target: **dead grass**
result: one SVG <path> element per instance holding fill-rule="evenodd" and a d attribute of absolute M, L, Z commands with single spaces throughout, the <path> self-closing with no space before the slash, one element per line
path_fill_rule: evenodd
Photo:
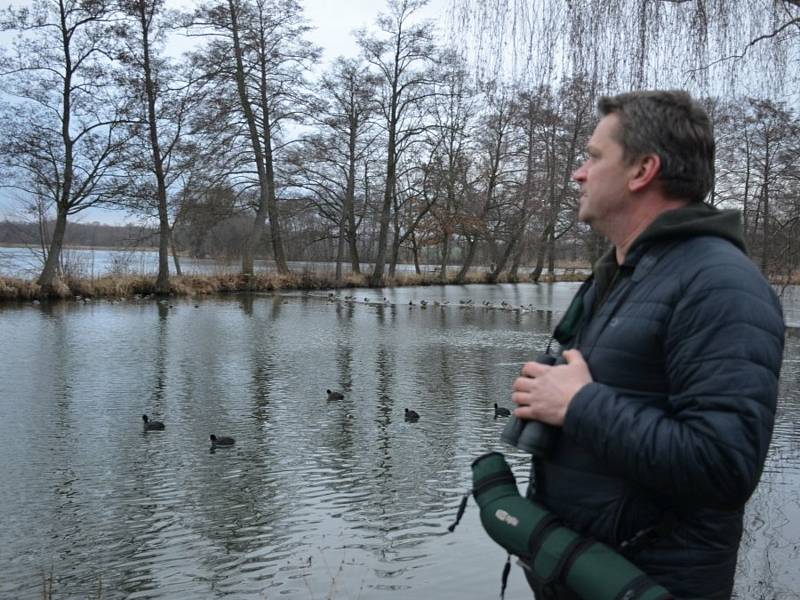
<path fill-rule="evenodd" d="M 34 282 L 11 278 L 0 278 L 0 300 L 18 300 L 27 301 L 39 298 L 41 294 L 41 288 Z"/>
<path fill-rule="evenodd" d="M 173 276 L 170 283 L 170 296 L 198 296 L 242 292 L 268 292 L 280 290 L 314 290 L 365 287 L 370 287 L 368 275 L 351 273 L 338 280 L 333 274 L 325 272 L 302 271 L 283 275 L 275 273 L 260 273 L 250 276 L 234 273 L 198 276 Z M 14 278 L 0 278 L 0 301 L 25 301 L 49 299 L 88 298 L 126 298 L 136 296 L 156 295 L 155 277 L 115 275 L 96 278 L 67 278 L 57 283 L 52 290 L 45 292 L 36 282 Z M 449 274 L 446 283 L 435 273 L 400 273 L 391 278 L 385 275 L 378 287 L 398 287 L 455 284 L 455 274 Z M 461 284 L 491 283 L 487 272 L 471 272 Z M 514 280 L 503 274 L 495 283 L 529 282 L 527 274 Z M 582 280 L 586 275 L 576 273 L 557 277 L 559 281 Z M 550 281 L 543 276 L 541 281 Z"/>

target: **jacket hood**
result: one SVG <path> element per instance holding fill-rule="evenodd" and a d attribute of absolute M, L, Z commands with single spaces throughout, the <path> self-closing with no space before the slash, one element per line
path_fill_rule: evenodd
<path fill-rule="evenodd" d="M 721 210 L 704 203 L 692 203 L 683 207 L 665 212 L 655 219 L 652 224 L 632 243 L 631 249 L 644 243 L 666 238 L 675 239 L 709 235 L 727 239 L 746 253 L 746 248 L 743 235 L 740 212 L 736 210 Z"/>
<path fill-rule="evenodd" d="M 705 203 L 691 203 L 683 207 L 662 213 L 635 240 L 627 253 L 625 261 L 628 265 L 635 264 L 650 243 L 663 239 L 674 240 L 698 236 L 714 236 L 723 238 L 731 242 L 746 254 L 740 211 L 734 210 L 720 210 Z M 593 275 L 596 282 L 598 303 L 602 305 L 613 284 L 615 275 L 618 269 L 614 248 L 612 245 L 593 266 Z"/>

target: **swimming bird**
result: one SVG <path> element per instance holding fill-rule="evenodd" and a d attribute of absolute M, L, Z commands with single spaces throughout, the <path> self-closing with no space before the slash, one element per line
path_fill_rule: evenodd
<path fill-rule="evenodd" d="M 497 403 L 494 403 L 494 414 L 495 418 L 500 417 L 506 417 L 511 415 L 510 410 L 504 407 L 499 407 Z"/>
<path fill-rule="evenodd" d="M 150 421 L 147 415 L 143 413 L 142 418 L 144 425 L 144 430 L 147 431 L 164 430 L 165 426 L 163 422 L 157 421 Z"/>
<path fill-rule="evenodd" d="M 416 411 L 405 408 L 405 420 L 410 422 L 414 422 L 418 420 L 419 420 L 420 416 Z"/>
<path fill-rule="evenodd" d="M 235 439 L 231 437 L 222 436 L 218 437 L 211 433 L 210 440 L 213 446 L 233 446 L 235 443 Z"/>
<path fill-rule="evenodd" d="M 328 389 L 326 390 L 327 396 L 327 400 L 329 401 L 342 400 L 345 396 L 340 392 Z"/>

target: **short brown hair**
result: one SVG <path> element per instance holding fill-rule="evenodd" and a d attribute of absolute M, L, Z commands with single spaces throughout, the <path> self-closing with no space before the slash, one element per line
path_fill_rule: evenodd
<path fill-rule="evenodd" d="M 601 97 L 598 102 L 598 109 L 602 117 L 615 113 L 620 121 L 615 137 L 622 146 L 625 159 L 631 161 L 648 154 L 657 154 L 662 162 L 659 178 L 668 196 L 701 203 L 711 190 L 713 184 L 715 144 L 711 122 L 705 109 L 686 92 L 681 90 L 656 90 L 652 91 L 638 91 L 612 96 Z"/>

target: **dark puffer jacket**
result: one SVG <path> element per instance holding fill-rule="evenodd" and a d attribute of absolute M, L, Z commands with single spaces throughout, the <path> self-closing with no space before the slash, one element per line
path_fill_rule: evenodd
<path fill-rule="evenodd" d="M 772 433 L 785 328 L 780 305 L 774 292 L 743 251 L 737 213 L 695 205 L 661 215 L 637 241 L 619 269 L 611 253 L 597 264 L 594 279 L 583 296 L 584 320 L 567 346 L 578 348 L 587 360 L 594 380 L 574 397 L 552 457 L 536 466 L 532 479 L 536 497 L 578 531 L 617 547 L 639 531 L 675 520 L 635 554 L 631 560 L 679 598 L 730 598 L 742 529 L 743 507 L 759 480 Z"/>

